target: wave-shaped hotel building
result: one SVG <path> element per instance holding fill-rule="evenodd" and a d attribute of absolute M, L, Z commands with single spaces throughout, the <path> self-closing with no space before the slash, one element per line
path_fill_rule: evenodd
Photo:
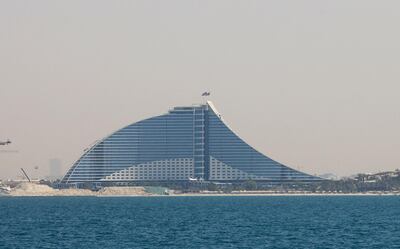
<path fill-rule="evenodd" d="M 98 142 L 84 153 L 81 157 L 68 171 L 61 182 L 65 184 L 76 183 L 93 183 L 104 182 L 108 183 L 166 181 L 186 181 L 195 179 L 199 180 L 228 182 L 250 180 L 273 182 L 305 182 L 320 181 L 321 178 L 297 171 L 269 158 L 256 150 L 246 143 L 230 129 L 212 103 L 209 100 L 206 104 L 181 107 L 176 107 L 165 114 L 140 121 L 124 127 Z"/>

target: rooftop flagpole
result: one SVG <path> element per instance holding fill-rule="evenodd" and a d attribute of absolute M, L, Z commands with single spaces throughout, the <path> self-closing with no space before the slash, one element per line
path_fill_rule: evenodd
<path fill-rule="evenodd" d="M 203 92 L 201 96 L 204 97 L 210 96 L 211 92 L 209 91 L 205 91 L 207 92 Z M 205 104 L 207 104 L 207 100 L 205 100 Z"/>

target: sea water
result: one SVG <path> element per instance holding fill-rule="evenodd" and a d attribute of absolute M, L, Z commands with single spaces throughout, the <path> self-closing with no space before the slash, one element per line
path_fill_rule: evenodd
<path fill-rule="evenodd" d="M 400 196 L 249 196 L 201 197 L 107 197 L 103 198 L 89 197 L 40 197 L 0 198 L 0 248 L 177 248 L 400 248 Z"/>

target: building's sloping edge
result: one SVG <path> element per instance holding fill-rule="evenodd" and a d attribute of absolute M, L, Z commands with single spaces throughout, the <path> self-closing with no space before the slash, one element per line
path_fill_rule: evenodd
<path fill-rule="evenodd" d="M 136 125 L 142 122 L 144 122 L 150 119 L 159 117 L 165 115 L 164 113 L 163 115 L 159 115 L 141 120 L 136 122 L 131 123 L 115 131 L 101 139 L 96 141 L 90 148 L 86 149 L 85 149 L 84 153 L 80 156 L 78 160 L 76 160 L 63 177 L 61 181 L 61 183 L 69 183 L 69 178 L 73 175 L 74 171 L 79 164 L 79 163 L 85 156 L 89 154 L 100 144 L 115 134 L 131 126 Z"/>
<path fill-rule="evenodd" d="M 207 101 L 207 104 L 212 112 L 219 118 L 222 123 L 226 126 L 228 130 L 242 142 L 247 145 L 250 149 L 266 158 L 272 162 L 274 162 L 277 166 L 292 172 L 293 175 L 303 175 L 296 178 L 300 180 L 301 179 L 307 181 L 318 181 L 325 180 L 321 178 L 307 173 L 301 172 L 285 165 L 284 165 L 260 152 L 253 147 L 247 143 L 235 132 L 234 132 L 223 118 L 214 105 L 211 101 Z M 253 175 L 253 179 L 260 179 L 267 180 L 270 178 L 268 177 L 262 177 Z M 247 173 L 245 169 L 239 169 L 243 171 Z M 290 179 L 286 179 L 284 180 L 288 180 Z M 286 170 L 281 170 L 284 171 Z"/>

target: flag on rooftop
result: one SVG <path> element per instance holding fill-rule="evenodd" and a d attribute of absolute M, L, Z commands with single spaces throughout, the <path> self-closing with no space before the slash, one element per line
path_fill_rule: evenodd
<path fill-rule="evenodd" d="M 210 92 L 205 92 L 201 95 L 204 96 L 209 96 L 210 94 Z"/>

